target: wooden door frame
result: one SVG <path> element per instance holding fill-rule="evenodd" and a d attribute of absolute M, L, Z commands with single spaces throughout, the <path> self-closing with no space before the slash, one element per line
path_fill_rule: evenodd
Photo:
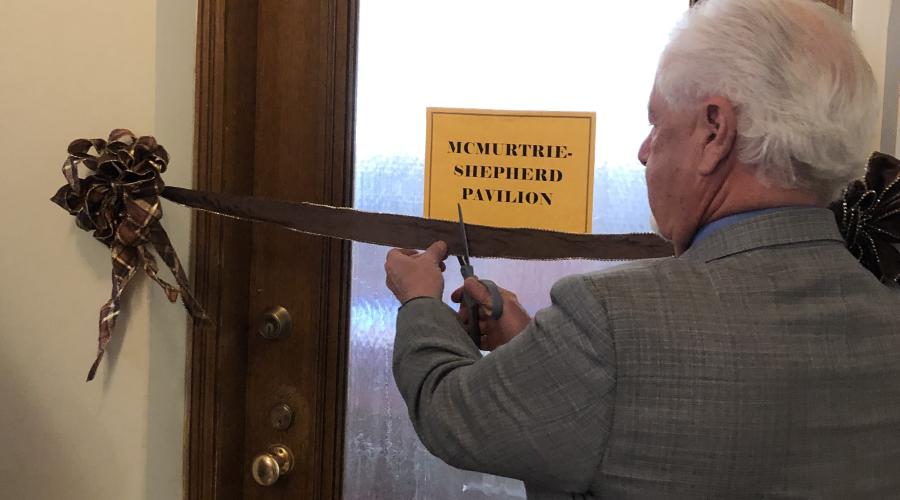
<path fill-rule="evenodd" d="M 821 0 L 825 3 L 834 8 L 843 14 L 848 21 L 853 19 L 852 18 L 853 0 Z"/>
<path fill-rule="evenodd" d="M 849 22 L 852 18 L 853 0 L 821 0 L 822 2 L 827 4 L 842 13 Z M 689 0 L 690 6 L 694 5 L 701 2 L 703 0 Z"/>
<path fill-rule="evenodd" d="M 195 211 L 191 249 L 192 274 L 195 294 L 213 320 L 207 323 L 193 322 L 188 347 L 187 435 L 185 440 L 184 491 L 189 500 L 236 500 L 242 498 L 244 477 L 248 473 L 244 445 L 247 339 L 252 323 L 248 309 L 252 243 L 251 224 Z M 198 0 L 197 62 L 195 108 L 195 190 L 252 195 L 254 176 L 258 11 L 258 0 Z M 349 305 L 350 245 L 338 243 L 326 246 L 323 271 L 322 316 L 327 320 L 321 329 L 322 388 L 325 412 L 319 416 L 318 442 L 323 443 L 320 457 L 322 481 L 319 498 L 340 499 L 343 467 L 343 439 L 346 387 Z M 352 202 L 352 151 L 358 0 L 317 0 L 328 14 L 329 38 L 325 43 L 330 67 L 326 67 L 330 116 L 320 118 L 328 127 L 327 141 L 331 151 L 328 178 L 323 188 L 325 203 L 348 207 Z"/>

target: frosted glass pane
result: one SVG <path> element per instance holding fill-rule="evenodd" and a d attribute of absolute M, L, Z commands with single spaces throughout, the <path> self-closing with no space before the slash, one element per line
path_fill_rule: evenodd
<path fill-rule="evenodd" d="M 674 24 L 686 8 L 687 0 L 570 1 L 472 0 L 441 2 L 418 0 L 360 0 L 360 18 L 355 177 L 355 207 L 366 210 L 415 215 L 422 215 L 425 112 L 427 106 L 597 112 L 597 143 L 593 227 L 597 233 L 641 232 L 650 230 L 643 169 L 636 159 L 638 148 L 648 130 L 646 107 L 658 56 Z M 383 284 L 385 248 L 355 243 L 353 250 L 350 363 L 347 414 L 344 499 L 524 499 L 524 488 L 519 481 L 457 470 L 432 457 L 417 440 L 390 371 L 397 303 Z M 610 263 L 584 261 L 528 262 L 494 259 L 474 259 L 477 272 L 518 293 L 521 302 L 532 313 L 549 304 L 548 288 L 561 276 L 603 268 Z M 448 263 L 446 296 L 462 282 L 454 258 Z"/>

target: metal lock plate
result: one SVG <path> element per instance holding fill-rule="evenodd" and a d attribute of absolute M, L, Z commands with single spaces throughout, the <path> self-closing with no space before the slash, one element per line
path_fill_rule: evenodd
<path fill-rule="evenodd" d="M 272 427 L 277 430 L 287 430 L 292 425 L 294 417 L 293 409 L 288 405 L 284 403 L 279 403 L 270 409 L 269 420 Z"/>
<path fill-rule="evenodd" d="M 257 326 L 258 332 L 262 337 L 271 340 L 284 339 L 290 335 L 292 327 L 292 322 L 290 314 L 284 307 L 277 306 L 270 309 L 263 314 L 260 319 Z"/>

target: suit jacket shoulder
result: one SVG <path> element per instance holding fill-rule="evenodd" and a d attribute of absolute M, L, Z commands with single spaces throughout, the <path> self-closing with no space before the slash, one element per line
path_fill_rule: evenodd
<path fill-rule="evenodd" d="M 900 491 L 900 320 L 900 291 L 881 284 L 846 251 L 830 211 L 812 208 L 777 211 L 718 231 L 680 257 L 638 262 L 583 276 L 598 304 L 605 310 L 616 359 L 616 391 L 613 423 L 600 472 L 593 488 L 604 498 L 887 498 Z"/>

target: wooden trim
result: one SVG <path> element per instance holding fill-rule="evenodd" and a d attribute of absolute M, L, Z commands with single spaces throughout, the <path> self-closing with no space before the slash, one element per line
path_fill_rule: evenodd
<path fill-rule="evenodd" d="M 844 15 L 848 21 L 852 20 L 854 0 L 844 0 L 843 5 L 841 9 L 839 9 Z"/>
<path fill-rule="evenodd" d="M 845 16 L 848 20 L 852 18 L 852 14 L 853 0 L 820 0 L 824 3 L 834 8 Z"/>
<path fill-rule="evenodd" d="M 185 497 L 191 500 L 236 500 L 242 498 L 241 489 L 244 473 L 243 444 L 246 355 L 247 308 L 251 241 L 250 224 L 195 211 L 192 244 L 193 285 L 198 299 L 212 319 L 210 323 L 194 323 L 189 340 L 188 355 L 188 431 L 185 456 Z M 251 194 L 253 169 L 257 5 L 255 0 L 199 0 L 195 115 L 196 119 L 194 184 L 196 189 L 241 194 Z"/>
<path fill-rule="evenodd" d="M 327 330 L 321 338 L 324 344 L 322 349 L 324 365 L 319 371 L 324 373 L 324 384 L 320 387 L 324 414 L 320 416 L 323 425 L 321 471 L 323 498 L 341 500 L 344 468 L 344 442 L 350 326 L 351 243 L 344 241 L 327 240 L 324 249 L 324 264 L 321 300 L 322 317 L 327 318 Z M 330 176 L 322 197 L 327 203 L 338 206 L 353 206 L 353 200 L 356 67 L 358 24 L 358 0 L 332 2 L 333 35 L 328 38 L 334 41 L 329 52 L 329 63 L 334 70 L 331 98 L 332 119 L 330 136 L 331 165 Z"/>
<path fill-rule="evenodd" d="M 820 0 L 823 2 L 834 8 L 843 14 L 847 20 L 853 19 L 852 18 L 853 0 Z M 689 6 L 693 7 L 696 4 L 703 0 L 689 0 Z"/>

